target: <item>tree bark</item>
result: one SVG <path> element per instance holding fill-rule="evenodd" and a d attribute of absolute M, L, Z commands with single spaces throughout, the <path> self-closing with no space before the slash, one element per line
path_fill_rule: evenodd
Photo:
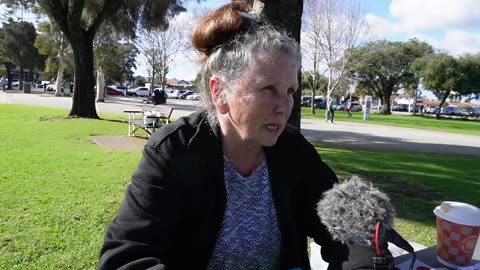
<path fill-rule="evenodd" d="M 97 68 L 97 78 L 96 87 L 97 91 L 96 102 L 104 102 L 105 100 L 105 73 L 101 67 Z"/>
<path fill-rule="evenodd" d="M 6 74 L 8 81 L 7 85 L 7 89 L 12 89 L 12 83 L 13 77 L 11 73 L 11 71 L 15 66 L 11 63 L 5 63 L 4 61 L 4 63 L 6 70 Z"/>
<path fill-rule="evenodd" d="M 270 23 L 282 29 L 284 29 L 300 44 L 301 21 L 303 10 L 303 0 L 264 0 L 265 6 L 263 13 L 264 13 Z M 287 122 L 300 130 L 301 112 L 300 104 L 301 102 L 301 88 L 293 94 L 294 103 L 291 114 Z M 298 82 L 301 86 L 301 73 L 299 69 L 298 74 Z"/>
<path fill-rule="evenodd" d="M 440 119 L 440 117 L 441 109 L 446 100 L 450 94 L 451 92 L 451 90 L 449 90 L 445 92 L 440 101 L 439 105 L 436 109 L 436 119 Z"/>
<path fill-rule="evenodd" d="M 18 79 L 19 90 L 23 90 L 23 84 L 24 70 L 22 66 L 20 66 L 19 71 L 19 81 Z"/>
<path fill-rule="evenodd" d="M 64 67 L 65 66 L 62 57 L 61 59 L 59 55 L 59 66 L 57 72 L 57 76 L 55 86 L 55 96 L 63 96 L 61 88 L 62 88 L 63 81 Z"/>
<path fill-rule="evenodd" d="M 382 101 L 384 105 L 381 112 L 382 114 L 387 115 L 391 114 L 391 105 L 390 101 L 391 97 L 391 91 L 386 91 L 383 96 L 383 100 Z"/>
<path fill-rule="evenodd" d="M 73 51 L 75 63 L 75 79 L 74 94 L 72 102 L 72 108 L 68 116 L 73 116 L 98 119 L 99 118 L 96 111 L 95 102 L 95 97 L 94 84 L 95 86 L 94 74 L 93 37 L 88 36 L 85 32 L 80 33 L 71 33 L 70 43 Z"/>

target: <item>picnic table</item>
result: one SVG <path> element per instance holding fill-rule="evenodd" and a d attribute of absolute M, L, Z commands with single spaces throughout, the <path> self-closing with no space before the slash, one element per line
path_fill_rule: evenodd
<path fill-rule="evenodd" d="M 170 118 L 173 111 L 172 107 L 160 105 L 156 106 L 150 106 L 144 105 L 141 110 L 125 110 L 124 113 L 128 114 L 128 136 L 135 136 L 135 132 L 140 129 L 144 130 L 147 134 L 149 138 L 158 128 L 171 122 Z"/>

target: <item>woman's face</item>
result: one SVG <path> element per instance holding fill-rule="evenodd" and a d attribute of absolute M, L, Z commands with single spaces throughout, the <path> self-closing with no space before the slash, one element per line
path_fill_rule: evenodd
<path fill-rule="evenodd" d="M 232 91 L 226 96 L 226 110 L 219 118 L 222 127 L 222 131 L 225 136 L 232 136 L 240 141 L 236 143 L 247 143 L 256 146 L 270 146 L 274 145 L 285 127 L 293 106 L 293 99 L 292 95 L 298 87 L 297 74 L 299 67 L 294 59 L 284 54 L 276 54 L 266 57 L 258 57 L 254 59 L 250 69 L 239 81 L 238 85 L 234 85 Z"/>

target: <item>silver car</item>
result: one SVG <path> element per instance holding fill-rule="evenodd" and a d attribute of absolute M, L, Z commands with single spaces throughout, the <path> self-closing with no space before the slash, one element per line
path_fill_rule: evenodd
<path fill-rule="evenodd" d="M 145 87 L 139 87 L 132 89 L 128 89 L 127 91 L 127 95 L 132 96 L 138 96 L 147 97 L 149 94 L 149 88 Z"/>

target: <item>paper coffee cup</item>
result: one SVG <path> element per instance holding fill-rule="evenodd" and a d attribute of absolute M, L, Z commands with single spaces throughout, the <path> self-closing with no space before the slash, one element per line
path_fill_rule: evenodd
<path fill-rule="evenodd" d="M 433 211 L 436 216 L 437 234 L 437 258 L 439 262 L 449 267 L 467 266 L 472 264 L 472 257 L 480 232 L 480 209 L 472 205 L 458 202 L 445 201 Z"/>

